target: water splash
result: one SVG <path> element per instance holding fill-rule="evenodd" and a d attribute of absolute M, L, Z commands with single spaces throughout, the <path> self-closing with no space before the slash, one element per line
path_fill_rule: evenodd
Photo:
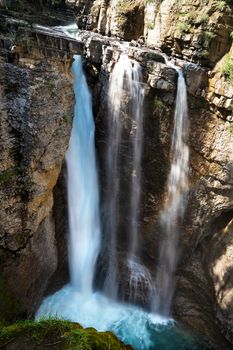
<path fill-rule="evenodd" d="M 88 297 L 79 293 L 69 285 L 44 300 L 37 314 L 37 320 L 41 317 L 49 317 L 54 316 L 63 318 L 74 322 L 78 322 L 85 327 L 93 327 L 99 331 L 111 331 L 115 334 L 126 344 L 132 345 L 134 350 L 175 350 L 179 349 L 188 350 L 205 350 L 203 346 L 198 345 L 195 339 L 187 333 L 178 328 L 173 320 L 157 315 L 148 313 L 137 307 L 113 301 L 98 293 L 94 293 Z"/>
<path fill-rule="evenodd" d="M 70 236 L 69 243 L 69 256 L 71 280 L 72 285 L 79 291 L 84 294 L 91 293 L 96 261 L 99 252 L 100 244 L 99 200 L 97 172 L 95 154 L 95 143 L 94 138 L 95 128 L 92 111 L 92 105 L 91 98 L 82 68 L 81 56 L 74 56 L 75 60 L 72 66 L 72 70 L 75 78 L 75 85 L 74 87 L 76 100 L 75 113 L 70 142 L 66 157 L 68 176 L 68 194 L 69 226 Z"/>
<path fill-rule="evenodd" d="M 177 264 L 179 253 L 178 245 L 179 237 L 179 225 L 181 224 L 185 209 L 184 194 L 188 187 L 189 153 L 189 149 L 187 144 L 188 134 L 188 118 L 187 95 L 185 80 L 181 70 L 172 65 L 178 72 L 178 82 L 175 113 L 174 120 L 174 125 L 171 149 L 171 156 L 172 162 L 168 180 L 168 196 L 166 208 L 162 213 L 160 218 L 161 224 L 161 229 L 164 235 L 161 242 L 157 276 L 156 279 L 156 284 L 158 292 L 158 297 L 153 308 L 158 312 L 164 315 L 169 316 L 175 284 L 174 275 Z"/>
<path fill-rule="evenodd" d="M 74 39 L 77 39 L 79 33 L 79 29 L 76 23 L 71 24 L 66 26 L 57 26 L 53 27 L 54 30 L 60 32 L 61 32 L 70 37 Z"/>
<path fill-rule="evenodd" d="M 142 264 L 138 258 L 132 258 L 127 261 L 129 284 L 129 298 L 130 302 L 137 303 L 139 302 L 145 304 L 143 305 L 148 305 L 148 301 L 152 300 L 155 294 L 155 290 L 153 281 L 150 273 L 146 266 Z"/>

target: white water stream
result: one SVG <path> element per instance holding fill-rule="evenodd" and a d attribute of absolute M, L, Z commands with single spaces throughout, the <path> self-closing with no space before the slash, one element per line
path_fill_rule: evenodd
<path fill-rule="evenodd" d="M 132 173 L 130 178 L 129 201 L 129 224 L 127 232 L 129 245 L 128 248 L 127 266 L 129 273 L 129 288 L 130 300 L 135 301 L 137 298 L 137 290 L 140 285 L 147 284 L 146 288 L 152 291 L 152 282 L 149 271 L 146 268 L 140 261 L 138 249 L 139 225 L 139 217 L 141 190 L 141 161 L 143 141 L 143 116 L 144 86 L 142 82 L 142 75 L 141 68 L 139 63 L 128 58 L 127 54 L 122 53 L 118 61 L 115 65 L 110 80 L 109 87 L 108 108 L 109 112 L 108 117 L 108 145 L 106 161 L 106 180 L 105 217 L 104 222 L 107 235 L 108 249 L 108 269 L 104 287 L 106 294 L 113 299 L 117 299 L 118 289 L 118 276 L 117 241 L 121 218 L 119 216 L 120 209 L 119 205 L 121 173 L 120 162 L 121 154 L 122 130 L 125 122 L 124 117 L 132 118 L 131 135 L 130 144 L 132 156 Z M 129 167 L 129 163 L 124 166 Z"/>
<path fill-rule="evenodd" d="M 162 317 L 150 314 L 134 306 L 123 304 L 109 299 L 100 293 L 94 292 L 92 286 L 95 268 L 96 259 L 99 252 L 100 237 L 99 214 L 99 201 L 95 155 L 94 136 L 94 124 L 92 110 L 91 99 L 82 69 L 81 57 L 76 56 L 72 68 L 75 79 L 75 95 L 76 99 L 75 114 L 69 148 L 66 156 L 68 169 L 68 192 L 69 214 L 69 225 L 70 235 L 69 254 L 71 278 L 71 283 L 44 300 L 36 315 L 37 319 L 43 316 L 47 317 L 51 316 L 62 317 L 72 321 L 79 322 L 85 327 L 94 327 L 100 331 L 111 330 L 124 341 L 133 345 L 135 349 L 142 350 L 150 349 L 153 344 L 151 337 L 151 329 L 159 331 L 161 327 L 165 327 L 173 322 Z"/>
<path fill-rule="evenodd" d="M 76 56 L 72 68 L 75 79 L 75 96 L 76 100 L 75 113 L 71 138 L 69 148 L 66 156 L 68 173 L 69 228 L 70 232 L 69 251 L 71 282 L 53 295 L 45 298 L 37 313 L 36 318 L 53 316 L 60 317 L 79 323 L 86 327 L 94 327 L 100 331 L 112 330 L 121 340 L 132 345 L 135 350 L 156 350 L 199 349 L 196 347 L 183 347 L 183 344 L 193 344 L 191 340 L 180 335 L 174 327 L 174 321 L 155 314 L 152 314 L 132 305 L 121 303 L 107 297 L 101 293 L 93 291 L 93 283 L 95 267 L 100 248 L 100 227 L 98 181 L 95 154 L 94 133 L 95 129 L 93 120 L 91 98 L 82 69 L 81 57 Z M 128 263 L 132 270 L 129 282 L 134 290 L 142 278 L 151 283 L 150 278 L 145 267 L 141 264 L 140 259 L 136 257 L 138 241 L 138 212 L 140 199 L 142 136 L 143 138 L 142 121 L 143 90 L 138 91 L 140 77 L 137 64 L 130 62 L 123 54 L 112 75 L 109 94 L 113 113 L 113 132 L 111 136 L 115 140 L 110 146 L 108 158 L 109 168 L 113 173 L 112 177 L 117 180 L 118 155 L 118 147 L 116 143 L 121 139 L 121 125 L 118 125 L 122 98 L 123 81 L 128 81 L 128 87 L 136 100 L 136 105 L 134 112 L 134 136 L 132 146 L 134 168 L 131 193 L 135 185 L 139 187 L 139 192 L 133 193 L 130 203 L 132 215 L 135 221 L 131 224 L 132 241 L 129 250 Z M 169 196 L 167 217 L 176 218 L 182 212 L 178 198 L 185 188 L 177 189 L 178 183 L 184 174 L 180 169 L 180 148 L 183 144 L 184 135 L 180 136 L 179 129 L 184 127 L 184 121 L 177 118 L 173 139 L 173 152 L 175 156 L 169 180 Z M 109 203 L 111 215 L 109 219 L 112 225 L 115 221 L 114 212 L 117 208 L 117 199 L 115 204 Z M 117 196 L 119 189 L 119 182 L 115 180 L 113 184 Z M 116 249 L 114 236 L 110 242 L 110 250 Z M 181 80 L 178 89 L 178 93 L 180 100 L 182 93 Z M 180 115 L 179 103 L 177 103 L 176 115 Z M 171 230 L 171 224 L 167 224 L 167 231 Z M 183 162 L 188 160 L 188 152 L 185 159 L 181 158 Z M 109 280 L 116 277 L 109 273 Z M 177 259 L 173 258 L 174 265 Z M 166 283 L 161 280 L 164 287 Z M 170 259 L 168 265 L 170 269 Z M 114 287 L 114 283 L 110 289 Z"/>
<path fill-rule="evenodd" d="M 74 88 L 76 101 L 75 110 L 75 114 L 71 136 L 69 147 L 66 156 L 68 179 L 67 185 L 68 191 L 69 231 L 69 255 L 71 282 L 74 287 L 81 293 L 90 294 L 92 291 L 92 285 L 94 276 L 96 261 L 100 247 L 100 232 L 99 209 L 99 193 L 95 153 L 95 126 L 92 111 L 92 103 L 85 77 L 82 70 L 82 65 L 81 56 L 75 56 L 75 60 L 72 66 L 72 70 L 74 74 L 75 82 Z"/>
<path fill-rule="evenodd" d="M 182 223 L 185 207 L 184 195 L 188 187 L 189 155 L 189 149 L 187 144 L 188 134 L 188 117 L 187 94 L 185 81 L 181 70 L 173 66 L 178 72 L 178 81 L 174 122 L 171 151 L 171 166 L 168 181 L 168 191 L 166 208 L 163 211 L 160 219 L 161 223 L 161 228 L 163 235 L 160 245 L 160 251 L 156 284 L 158 295 L 154 302 L 154 310 L 166 316 L 170 316 L 170 311 L 175 284 L 175 272 L 177 265 L 179 254 L 179 241 L 180 231 L 179 227 Z"/>

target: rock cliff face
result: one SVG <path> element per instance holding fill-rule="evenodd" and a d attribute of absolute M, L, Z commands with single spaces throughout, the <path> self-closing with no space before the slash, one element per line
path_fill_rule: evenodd
<path fill-rule="evenodd" d="M 57 181 L 69 140 L 72 121 L 74 101 L 73 88 L 73 79 L 69 69 L 73 53 L 82 53 L 82 47 L 80 43 L 57 36 L 52 37 L 50 33 L 43 32 L 20 22 L 18 23 L 9 18 L 1 17 L 2 31 L 1 35 L 0 62 L 1 90 L 0 88 L 1 141 L 0 190 L 1 204 L 0 215 L 1 219 L 0 262 L 0 318 L 10 320 L 25 314 L 33 315 L 43 295 L 49 279 L 56 269 L 57 259 L 54 224 L 51 216 L 53 203 L 53 189 Z"/>
<path fill-rule="evenodd" d="M 77 22 L 80 29 L 93 30 L 102 34 L 110 36 L 115 36 L 121 39 L 128 40 L 137 39 L 143 34 L 144 26 L 144 2 L 140 0 L 133 1 L 129 0 L 123 1 L 113 0 L 77 1 L 68 0 L 67 3 L 73 4 L 75 11 L 77 14 Z"/>
<path fill-rule="evenodd" d="M 81 32 L 80 37 L 86 48 L 86 70 L 90 86 L 93 92 L 97 131 L 97 144 L 103 193 L 104 193 L 107 91 L 109 75 L 121 49 L 114 37 L 101 37 L 101 33 L 128 40 L 135 39 L 127 49 L 127 54 L 141 63 L 146 90 L 144 120 L 143 189 L 140 216 L 142 259 L 154 275 L 158 253 L 158 245 L 161 235 L 158 219 L 166 198 L 166 183 L 170 164 L 169 153 L 174 111 L 177 75 L 174 69 L 167 66 L 160 51 L 141 46 L 145 43 L 152 48 L 156 47 L 175 57 L 178 65 L 183 67 L 187 84 L 190 122 L 190 187 L 186 196 L 187 208 L 185 219 L 181 228 L 180 245 L 181 249 L 173 311 L 177 319 L 204 334 L 221 349 L 231 348 L 228 342 L 233 343 L 233 324 L 231 316 L 233 311 L 232 259 L 233 239 L 232 221 L 233 215 L 233 123 L 232 42 L 232 5 L 226 1 L 181 1 L 169 0 L 150 2 L 136 1 L 68 1 L 76 12 L 80 27 L 100 33 Z M 38 28 L 18 24 L 17 35 L 13 24 L 4 20 L 0 59 L 1 83 L 1 134 L 2 156 L 0 180 L 1 209 L 0 290 L 0 314 L 3 318 L 10 314 L 13 319 L 21 314 L 34 312 L 57 265 L 57 257 L 54 226 L 52 216 L 53 190 L 60 173 L 60 179 L 54 193 L 58 203 L 64 190 L 61 169 L 70 134 L 73 106 L 72 78 L 68 70 L 73 53 L 82 53 L 82 44 Z M 59 270 L 63 268 L 66 260 L 64 254 L 64 234 L 58 226 L 66 228 L 66 223 L 58 219 L 66 216 L 66 209 L 55 206 L 56 234 L 61 238 L 63 243 L 58 245 L 60 266 Z M 122 222 L 119 238 L 119 254 L 123 257 L 126 252 L 125 234 L 127 225 L 127 199 L 122 194 L 121 203 Z M 126 149 L 130 131 L 130 120 L 126 118 L 124 140 Z M 130 169 L 123 169 L 122 173 L 126 187 Z M 124 284 L 124 268 L 122 268 L 122 284 Z M 192 65 L 183 59 L 197 63 Z"/>
<path fill-rule="evenodd" d="M 194 1 L 158 0 L 147 6 L 145 32 L 148 35 L 147 40 L 148 45 L 155 46 L 159 46 L 166 52 L 191 61 L 198 62 L 206 66 L 213 67 L 218 60 L 228 51 L 231 45 L 231 41 L 230 34 L 232 30 L 233 17 L 232 10 L 232 6 L 229 1 L 219 1 L 213 0 L 209 1 L 201 0 Z"/>
<path fill-rule="evenodd" d="M 179 267 L 177 273 L 177 284 L 174 302 L 174 315 L 181 321 L 204 334 L 221 348 L 231 347 L 224 341 L 223 336 L 232 343 L 233 325 L 229 317 L 232 312 L 232 296 L 230 256 L 231 252 L 233 205 L 233 173 L 232 166 L 233 158 L 232 109 L 233 101 L 231 72 L 223 67 L 232 55 L 232 40 L 229 35 L 232 30 L 232 6 L 226 1 L 221 8 L 219 2 L 189 2 L 162 1 L 146 6 L 144 32 L 147 36 L 147 46 L 157 47 L 177 58 L 177 64 L 183 66 L 189 95 L 190 137 L 189 143 L 191 152 L 190 167 L 190 188 L 187 194 L 187 209 L 184 223 L 181 229 L 180 244 L 181 250 Z M 143 187 L 141 210 L 142 252 L 144 263 L 153 271 L 158 253 L 158 243 L 161 238 L 158 218 L 166 196 L 166 180 L 170 164 L 169 156 L 170 140 L 173 122 L 176 74 L 164 64 L 163 57 L 157 52 L 140 47 L 144 42 L 140 40 L 132 42 L 127 54 L 139 61 L 143 68 L 145 82 L 147 86 L 146 92 L 144 124 Z M 103 148 L 106 141 L 105 129 L 106 123 L 106 100 L 108 76 L 116 59 L 118 50 L 112 39 L 102 39 L 96 34 L 87 40 L 88 75 L 95 96 L 97 121 L 97 139 L 101 168 L 104 169 L 104 155 Z M 126 251 L 125 233 L 127 229 L 127 199 L 123 196 L 121 202 L 122 222 L 119 238 L 120 256 Z M 129 124 L 126 123 L 125 136 L 125 147 L 130 133 Z M 127 179 L 128 173 L 124 168 L 121 175 Z M 149 25 L 149 9 L 152 16 L 153 23 Z M 90 51 L 91 46 L 97 54 L 94 58 Z M 178 59 L 187 59 L 198 64 L 192 64 Z M 100 110 L 98 102 L 101 95 L 102 104 Z M 100 75 L 93 73 L 101 67 Z M 122 278 L 124 282 L 124 266 L 122 266 Z M 102 178 L 106 177 L 102 169 Z M 112 45 L 112 49 L 105 46 Z"/>

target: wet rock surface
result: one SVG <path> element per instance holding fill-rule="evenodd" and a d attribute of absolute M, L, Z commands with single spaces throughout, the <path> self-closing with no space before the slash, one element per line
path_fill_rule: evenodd
<path fill-rule="evenodd" d="M 60 46 L 58 56 L 56 42 L 58 35 L 53 38 L 50 34 L 43 33 L 40 39 L 26 26 L 25 30 L 28 34 L 26 47 L 19 30 L 19 36 L 15 39 L 16 53 L 2 47 L 0 59 L 1 83 L 1 142 L 0 195 L 2 204 L 0 212 L 1 222 L 0 251 L 1 269 L 0 274 L 2 282 L 0 288 L 2 295 L 17 302 L 18 308 L 14 313 L 15 318 L 21 315 L 33 315 L 38 307 L 49 280 L 57 265 L 57 250 L 55 242 L 55 230 L 52 216 L 53 196 L 53 189 L 57 181 L 69 140 L 72 122 L 74 101 L 73 88 L 73 78 L 69 70 L 73 54 L 66 49 L 69 45 L 69 39 L 60 38 L 62 42 L 66 41 L 66 46 Z M 11 314 L 1 307 L 5 311 L 1 315 L 2 320 L 12 318 Z M 2 33 L 2 43 L 9 39 Z M 2 297 L 0 303 L 4 305 L 7 301 Z"/>

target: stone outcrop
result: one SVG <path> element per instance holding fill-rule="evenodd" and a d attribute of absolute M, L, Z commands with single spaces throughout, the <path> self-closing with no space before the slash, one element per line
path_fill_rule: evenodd
<path fill-rule="evenodd" d="M 130 0 L 123 1 L 119 0 L 104 0 L 86 1 L 80 0 L 76 1 L 68 0 L 67 3 L 72 4 L 77 15 L 77 23 L 80 29 L 91 30 L 109 36 L 115 36 L 121 39 L 128 40 L 137 39 L 143 34 L 144 26 L 144 1 L 138 0 L 134 1 Z"/>
<path fill-rule="evenodd" d="M 0 247 L 0 320 L 6 320 L 13 319 L 25 314 L 32 315 L 35 311 L 45 291 L 47 284 L 57 265 L 57 253 L 56 249 L 54 224 L 51 216 L 53 203 L 53 190 L 58 178 L 69 140 L 72 122 L 74 101 L 73 88 L 73 77 L 69 70 L 74 53 L 82 53 L 82 44 L 61 35 L 43 32 L 41 28 L 32 28 L 25 23 L 15 21 L 1 16 L 1 25 L 3 29 L 1 36 L 0 64 L 1 88 L 0 92 L 1 136 L 0 192 L 1 202 L 0 216 L 1 220 Z M 14 33 L 13 39 L 9 34 Z"/>
<path fill-rule="evenodd" d="M 74 12 L 71 7 L 66 7 L 65 0 L 6 0 L 0 0 L 0 12 L 19 20 L 26 19 L 29 23 L 40 24 L 46 26 L 52 26 L 65 25 L 75 22 L 75 16 Z"/>
<path fill-rule="evenodd" d="M 147 42 L 149 46 L 161 47 L 163 51 L 181 58 L 200 63 L 208 66 L 213 67 L 218 60 L 228 51 L 231 45 L 231 41 L 230 34 L 232 30 L 233 16 L 233 9 L 230 1 L 202 0 L 192 1 L 159 0 L 147 5 L 145 20 L 145 35 L 147 35 Z"/>

